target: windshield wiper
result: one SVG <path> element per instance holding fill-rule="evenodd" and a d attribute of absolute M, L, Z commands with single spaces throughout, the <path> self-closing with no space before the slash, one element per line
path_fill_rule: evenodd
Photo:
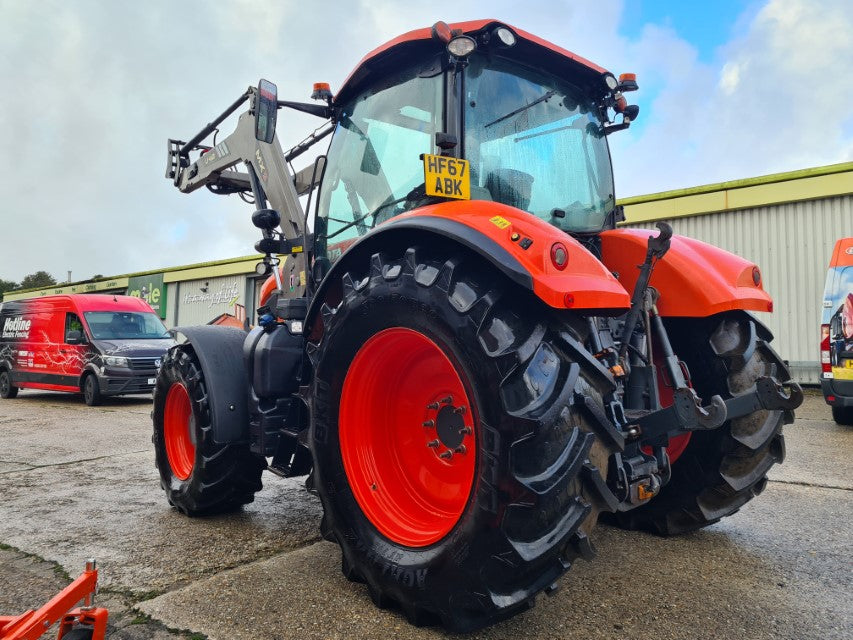
<path fill-rule="evenodd" d="M 391 200 L 387 200 L 370 212 L 355 218 L 354 220 L 332 234 L 326 236 L 328 240 L 353 226 L 363 222 L 367 217 L 374 216 L 373 227 L 376 223 L 376 216 L 382 211 L 391 206 L 404 202 L 416 201 L 421 198 L 425 197 L 425 185 L 422 183 L 415 187 L 406 195 L 400 198 Z M 343 220 L 329 217 L 330 220 L 344 222 Z"/>
<path fill-rule="evenodd" d="M 485 125 L 484 128 L 487 128 L 522 112 L 548 99 L 556 94 L 556 90 L 550 90 L 540 97 L 533 101 L 513 111 L 508 113 Z"/>

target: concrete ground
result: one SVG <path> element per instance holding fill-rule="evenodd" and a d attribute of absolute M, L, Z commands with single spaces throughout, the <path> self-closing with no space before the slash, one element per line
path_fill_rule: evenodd
<path fill-rule="evenodd" d="M 303 488 L 301 480 L 283 480 L 269 474 L 255 502 L 232 516 L 189 519 L 169 508 L 159 487 L 150 440 L 150 398 L 117 398 L 100 408 L 88 408 L 76 396 L 27 391 L 14 400 L 0 400 L 0 429 L 4 443 L 0 458 L 0 614 L 9 615 L 37 607 L 82 570 L 86 557 L 98 558 L 102 593 L 98 602 L 110 608 L 110 638 L 208 637 L 212 639 L 407 638 L 444 638 L 441 629 L 410 627 L 400 613 L 375 609 L 362 585 L 347 582 L 341 574 L 339 548 L 319 539 L 320 502 Z M 666 539 L 600 526 L 594 535 L 599 556 L 591 562 L 577 562 L 552 597 L 540 596 L 535 609 L 467 638 L 733 638 L 850 639 L 853 632 L 853 428 L 836 426 L 820 395 L 809 394 L 794 424 L 786 427 L 787 461 L 772 469 L 767 490 L 732 517 L 702 531 L 679 538 Z"/>

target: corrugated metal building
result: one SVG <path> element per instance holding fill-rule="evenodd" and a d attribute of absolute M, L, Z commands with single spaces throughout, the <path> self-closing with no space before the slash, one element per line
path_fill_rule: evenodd
<path fill-rule="evenodd" d="M 820 315 L 825 273 L 836 238 L 853 235 L 853 162 L 841 164 L 625 199 L 619 202 L 625 206 L 627 226 L 652 228 L 657 220 L 669 221 L 676 233 L 700 239 L 756 262 L 762 269 L 764 286 L 774 298 L 775 313 L 760 315 L 776 336 L 774 347 L 790 362 L 797 381 L 815 384 L 819 382 L 818 346 Z M 168 327 L 208 323 L 225 314 L 253 324 L 261 282 L 253 270 L 259 256 L 245 257 L 117 276 L 38 290 L 7 292 L 6 300 L 59 293 L 126 292 L 146 298 L 159 313 Z"/>
<path fill-rule="evenodd" d="M 759 315 L 775 334 L 774 348 L 791 363 L 793 376 L 802 383 L 819 384 L 819 330 L 826 270 L 836 239 L 853 235 L 853 162 L 802 171 L 779 174 L 627 199 L 623 201 L 627 226 L 653 229 L 656 221 L 663 220 L 671 224 L 675 233 L 696 238 L 734 253 L 757 263 L 762 271 L 764 287 L 774 298 L 774 313 Z"/>

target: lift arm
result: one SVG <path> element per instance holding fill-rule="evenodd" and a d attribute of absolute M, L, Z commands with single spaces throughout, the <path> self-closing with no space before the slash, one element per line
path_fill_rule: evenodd
<path fill-rule="evenodd" d="M 289 240 L 304 235 L 304 213 L 295 188 L 294 180 L 277 137 L 273 135 L 270 143 L 256 138 L 256 115 L 261 94 L 257 87 L 250 88 L 218 117 L 187 142 L 172 139 L 168 140 L 168 151 L 166 177 L 172 180 L 181 192 L 189 193 L 207 185 L 213 192 L 226 193 L 254 191 L 251 173 L 257 176 L 256 187 L 262 191 L 254 194 L 260 208 L 266 200 L 270 207 L 280 212 L 282 219 L 281 230 L 283 237 Z M 200 143 L 217 129 L 218 125 L 235 112 L 247 101 L 250 109 L 240 114 L 235 131 L 213 146 L 205 146 Z M 197 150 L 201 153 L 193 162 L 189 156 Z M 241 165 L 246 168 L 245 172 L 235 169 Z"/>

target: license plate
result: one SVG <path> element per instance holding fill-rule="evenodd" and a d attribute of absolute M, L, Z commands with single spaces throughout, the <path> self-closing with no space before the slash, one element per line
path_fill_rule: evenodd
<path fill-rule="evenodd" d="M 425 191 L 427 195 L 466 200 L 470 199 L 470 166 L 467 160 L 437 155 L 423 154 Z"/>
<path fill-rule="evenodd" d="M 147 383 L 147 384 L 152 385 L 154 385 L 156 381 L 156 378 L 148 378 Z"/>

